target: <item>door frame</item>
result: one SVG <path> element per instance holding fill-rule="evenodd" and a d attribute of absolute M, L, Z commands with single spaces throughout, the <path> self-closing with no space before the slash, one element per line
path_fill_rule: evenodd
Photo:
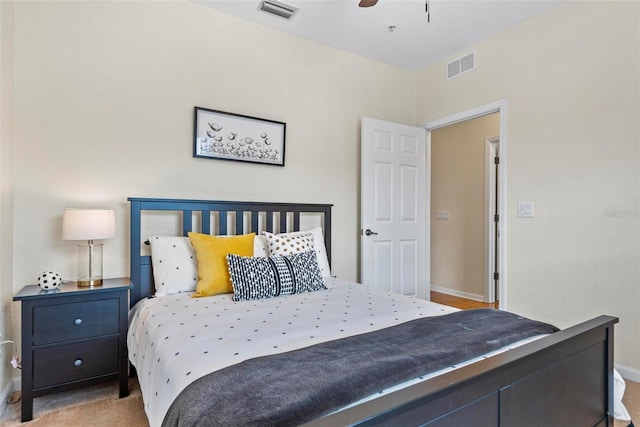
<path fill-rule="evenodd" d="M 500 296 L 500 310 L 507 310 L 508 306 L 507 277 L 507 258 L 506 254 L 507 228 L 506 220 L 507 194 L 507 184 L 506 175 L 508 156 L 507 114 L 508 104 L 507 98 L 496 101 L 434 120 L 428 121 L 422 125 L 427 131 L 427 162 L 429 170 L 431 170 L 431 131 L 443 127 L 471 119 L 498 112 L 500 116 L 500 158 L 501 166 L 498 172 L 498 178 L 500 185 L 498 197 L 500 221 L 498 227 L 500 238 L 498 244 L 498 263 L 500 274 L 500 278 L 498 286 L 498 292 Z M 431 188 L 430 177 L 427 177 L 427 188 Z M 431 254 L 430 242 L 428 246 L 428 253 Z M 430 203 L 427 211 L 430 216 Z"/>
<path fill-rule="evenodd" d="M 486 215 L 485 234 L 485 270 L 484 303 L 494 303 L 496 299 L 494 271 L 500 273 L 499 264 L 496 269 L 495 256 L 496 251 L 495 244 L 495 234 L 496 228 L 493 216 L 496 197 L 496 183 L 495 164 L 494 160 L 496 156 L 500 157 L 500 135 L 485 138 L 485 211 Z M 501 183 L 498 178 L 498 193 Z M 502 165 L 499 163 L 498 172 Z M 497 281 L 500 283 L 500 276 Z M 499 218 L 499 220 L 504 220 L 504 218 Z"/>

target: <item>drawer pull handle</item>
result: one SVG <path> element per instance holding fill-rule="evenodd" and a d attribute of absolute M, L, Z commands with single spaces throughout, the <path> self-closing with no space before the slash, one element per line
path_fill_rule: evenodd
<path fill-rule="evenodd" d="M 74 321 L 74 325 L 79 325 L 83 323 L 81 322 L 83 322 L 81 318 L 76 318 Z"/>
<path fill-rule="evenodd" d="M 83 362 L 82 359 L 78 358 L 79 359 L 74 360 L 74 362 L 73 362 L 75 367 L 79 367 L 81 366 Z"/>

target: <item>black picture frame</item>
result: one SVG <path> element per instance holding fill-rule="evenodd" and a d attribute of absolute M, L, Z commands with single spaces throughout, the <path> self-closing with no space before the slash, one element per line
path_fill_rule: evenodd
<path fill-rule="evenodd" d="M 193 157 L 246 162 L 280 166 L 285 166 L 285 151 L 286 123 L 282 122 L 210 109 L 196 106 L 194 110 L 194 124 Z"/>

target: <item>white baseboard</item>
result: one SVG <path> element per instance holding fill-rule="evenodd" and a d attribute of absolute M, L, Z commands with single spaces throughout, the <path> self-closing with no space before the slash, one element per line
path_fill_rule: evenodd
<path fill-rule="evenodd" d="M 5 388 L 3 389 L 1 394 L 0 395 L 0 415 L 3 414 L 7 406 L 7 399 L 10 394 L 12 391 L 12 381 L 8 381 Z"/>
<path fill-rule="evenodd" d="M 12 392 L 20 389 L 21 382 L 20 381 L 20 377 L 15 377 L 10 379 L 7 383 L 5 387 L 0 394 L 0 414 L 3 414 L 7 406 L 7 400 L 9 396 L 10 396 Z M 18 388 L 16 390 L 16 383 Z"/>
<path fill-rule="evenodd" d="M 482 302 L 484 302 L 484 296 L 467 292 L 457 290 L 453 289 L 445 288 L 440 287 L 431 285 L 430 290 L 433 291 L 449 295 L 455 296 L 472 300 Z"/>
<path fill-rule="evenodd" d="M 640 383 L 640 370 L 636 369 L 626 366 L 618 364 L 615 364 L 615 368 L 620 374 L 624 379 Z"/>

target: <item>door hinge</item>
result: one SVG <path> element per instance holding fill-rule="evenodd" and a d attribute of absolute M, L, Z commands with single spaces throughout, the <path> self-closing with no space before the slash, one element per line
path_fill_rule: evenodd
<path fill-rule="evenodd" d="M 499 280 L 499 274 L 498 272 L 494 272 L 493 277 L 494 280 Z"/>
<path fill-rule="evenodd" d="M 499 163 L 500 165 L 500 159 L 497 155 L 495 158 L 494 156 L 494 164 L 498 165 Z"/>
<path fill-rule="evenodd" d="M 499 222 L 499 214 L 495 214 L 494 217 L 494 222 Z"/>

